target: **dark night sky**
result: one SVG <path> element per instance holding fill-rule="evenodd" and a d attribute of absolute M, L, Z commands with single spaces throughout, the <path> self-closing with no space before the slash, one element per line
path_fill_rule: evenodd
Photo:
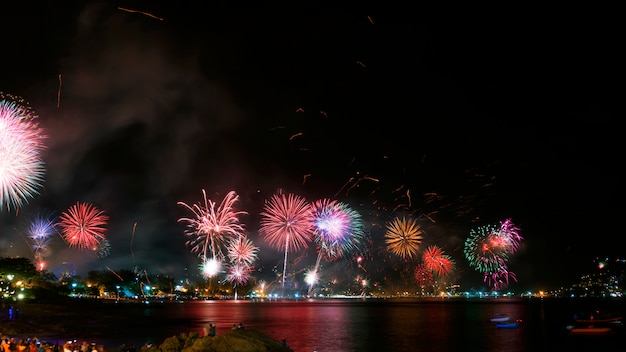
<path fill-rule="evenodd" d="M 258 235 L 258 215 L 265 200 L 280 189 L 314 199 L 330 197 L 347 203 L 361 213 L 373 238 L 382 239 L 384 222 L 406 214 L 423 215 L 426 241 L 440 245 L 457 263 L 460 279 L 466 287 L 481 285 L 463 257 L 462 245 L 471 228 L 512 218 L 525 240 L 508 264 L 523 287 L 557 286 L 586 270 L 595 256 L 624 254 L 616 244 L 621 242 L 624 187 L 622 131 L 618 122 L 618 96 L 622 97 L 620 39 L 617 23 L 607 17 L 612 11 L 505 9 L 445 12 L 432 10 L 355 12 L 331 10 L 319 5 L 245 7 L 185 2 L 23 2 L 11 4 L 0 15 L 0 27 L 4 36 L 0 91 L 24 97 L 35 111 L 47 135 L 45 188 L 18 213 L 0 212 L 0 247 L 5 255 L 30 255 L 20 226 L 27 215 L 45 209 L 60 213 L 76 202 L 91 202 L 110 216 L 107 233 L 112 253 L 104 259 L 69 248 L 59 237 L 49 268 L 57 271 L 62 262 L 72 262 L 79 271 L 144 267 L 148 272 L 183 276 L 186 267 L 194 271 L 198 261 L 185 246 L 184 226 L 176 220 L 189 214 L 176 202 L 200 202 L 202 188 L 218 203 L 230 189 L 239 193 L 249 236 L 261 250 L 259 267 L 267 271 L 282 260 L 282 253 L 266 246 Z M 148 12 L 160 19 L 119 8 Z"/>

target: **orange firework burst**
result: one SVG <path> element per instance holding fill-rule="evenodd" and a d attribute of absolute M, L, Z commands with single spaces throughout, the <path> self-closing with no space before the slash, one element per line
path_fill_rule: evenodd
<path fill-rule="evenodd" d="M 404 259 L 410 259 L 417 255 L 424 233 L 419 224 L 414 219 L 402 217 L 401 219 L 396 217 L 392 222 L 387 224 L 387 231 L 385 234 L 385 241 L 387 245 L 387 249 L 394 254 Z"/>

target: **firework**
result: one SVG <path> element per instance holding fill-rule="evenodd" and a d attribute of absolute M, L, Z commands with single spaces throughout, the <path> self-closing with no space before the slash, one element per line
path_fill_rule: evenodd
<path fill-rule="evenodd" d="M 42 186 L 45 169 L 41 156 L 44 146 L 43 141 L 46 137 L 37 122 L 36 117 L 29 108 L 11 101 L 5 100 L 6 96 L 0 92 L 0 211 L 5 208 L 8 210 L 20 208 L 37 194 Z"/>
<path fill-rule="evenodd" d="M 234 299 L 237 300 L 237 294 L 238 296 L 237 287 L 239 285 L 245 285 L 252 277 L 252 267 L 242 262 L 238 262 L 240 263 L 235 263 L 229 266 L 226 275 L 225 280 L 234 284 Z"/>
<path fill-rule="evenodd" d="M 497 225 L 491 225 L 483 226 L 470 230 L 470 236 L 466 239 L 464 247 L 464 253 L 470 265 L 476 270 L 483 273 L 485 282 L 489 283 L 493 289 L 498 290 L 507 286 L 509 282 L 509 278 L 516 280 L 515 273 L 508 271 L 507 262 L 511 255 L 515 253 L 518 249 L 522 238 L 519 233 L 519 229 L 514 225 L 509 218 Z"/>
<path fill-rule="evenodd" d="M 210 258 L 204 260 L 199 266 L 200 271 L 204 276 L 208 277 L 212 277 L 218 274 L 221 269 L 221 264 L 218 260 Z"/>
<path fill-rule="evenodd" d="M 111 247 L 110 243 L 107 238 L 105 238 L 100 241 L 95 250 L 96 254 L 97 257 L 101 259 L 109 256 Z"/>
<path fill-rule="evenodd" d="M 482 226 L 470 231 L 470 236 L 465 240 L 464 253 L 470 264 L 473 268 L 483 273 L 492 272 L 498 272 L 507 262 L 511 254 L 515 253 L 519 247 L 520 242 L 522 238 L 519 234 L 519 229 L 512 223 L 510 219 L 506 219 L 499 226 L 493 225 Z"/>
<path fill-rule="evenodd" d="M 305 277 L 304 281 L 311 287 L 317 283 L 319 279 L 318 272 L 314 269 L 310 270 L 309 270 L 305 273 Z"/>
<path fill-rule="evenodd" d="M 250 266 L 256 261 L 257 257 L 257 253 L 259 248 L 253 245 L 252 241 L 244 236 L 240 236 L 235 239 L 230 241 L 229 245 L 227 247 L 227 255 L 231 263 L 243 264 Z"/>
<path fill-rule="evenodd" d="M 105 239 L 105 234 L 108 218 L 103 211 L 88 203 L 82 203 L 78 202 L 60 215 L 58 225 L 60 226 L 63 239 L 68 243 L 70 247 L 75 247 L 82 249 L 96 250 L 101 241 Z"/>
<path fill-rule="evenodd" d="M 51 235 L 56 231 L 54 219 L 51 215 L 47 215 L 37 214 L 28 226 L 28 237 L 30 240 L 35 262 L 38 267 L 41 267 L 46 258 L 50 256 L 51 252 L 49 245 L 51 239 Z"/>
<path fill-rule="evenodd" d="M 415 268 L 413 273 L 414 275 L 415 282 L 421 289 L 425 289 L 426 287 L 430 287 L 434 284 L 434 280 L 433 271 L 425 266 L 424 264 L 418 264 Z"/>
<path fill-rule="evenodd" d="M 385 234 L 385 241 L 387 245 L 387 249 L 394 254 L 404 259 L 410 259 L 417 255 L 424 233 L 420 226 L 414 219 L 405 217 L 401 218 L 395 218 L 392 222 L 387 224 L 387 231 Z"/>
<path fill-rule="evenodd" d="M 511 279 L 517 282 L 516 274 L 507 270 L 507 265 L 499 267 L 497 272 L 490 272 L 484 273 L 483 279 L 485 283 L 486 283 L 495 290 L 501 290 L 507 287 L 509 283 L 510 279 Z"/>
<path fill-rule="evenodd" d="M 229 266 L 228 269 L 225 280 L 229 282 L 233 283 L 237 285 L 243 285 L 247 283 L 252 277 L 251 273 L 253 269 L 252 267 L 243 263 L 236 263 Z"/>
<path fill-rule="evenodd" d="M 263 236 L 266 242 L 279 250 L 284 250 L 283 273 L 283 278 L 282 282 L 283 288 L 285 283 L 285 277 L 288 253 L 294 251 L 307 247 L 313 236 L 313 220 L 311 208 L 304 198 L 293 194 L 276 194 L 264 205 L 264 209 L 261 213 L 261 218 L 259 234 Z"/>
<path fill-rule="evenodd" d="M 236 211 L 234 208 L 235 203 L 239 200 L 239 196 L 233 191 L 228 192 L 216 210 L 216 203 L 208 199 L 205 190 L 202 190 L 203 198 L 203 203 L 195 204 L 191 206 L 179 201 L 178 204 L 183 206 L 192 212 L 196 216 L 193 218 L 181 218 L 177 221 L 187 223 L 187 228 L 184 234 L 190 238 L 186 243 L 191 249 L 191 253 L 197 253 L 204 263 L 210 259 L 221 261 L 224 257 L 222 249 L 223 245 L 229 240 L 241 236 L 245 228 L 239 223 L 239 216 L 247 213 L 243 211 Z"/>
<path fill-rule="evenodd" d="M 506 250 L 501 244 L 497 236 L 498 228 L 493 225 L 488 225 L 484 226 L 480 226 L 470 231 L 469 237 L 465 240 L 464 247 L 464 254 L 471 267 L 480 272 L 496 272 L 505 264 L 508 259 L 508 255 Z"/>
<path fill-rule="evenodd" d="M 510 254 L 515 253 L 518 249 L 521 241 L 523 239 L 519 232 L 520 229 L 514 225 L 511 219 L 507 219 L 501 222 L 499 230 L 497 234 L 497 239 L 504 248 L 502 249 Z"/>
<path fill-rule="evenodd" d="M 445 276 L 450 272 L 452 268 L 454 263 L 450 256 L 446 255 L 439 247 L 435 246 L 430 246 L 424 251 L 423 258 L 423 262 L 425 267 L 440 276 Z"/>
<path fill-rule="evenodd" d="M 235 298 L 236 300 L 237 293 L 236 286 L 245 284 L 252 277 L 253 265 L 257 258 L 258 247 L 254 246 L 252 242 L 244 236 L 240 236 L 230 241 L 227 247 L 227 255 L 230 262 L 227 268 L 226 280 L 235 284 Z"/>
<path fill-rule="evenodd" d="M 345 254 L 357 248 L 364 236 L 363 223 L 362 219 L 359 213 L 353 210 L 344 203 L 323 199 L 312 204 L 313 214 L 313 224 L 314 238 L 320 257 L 324 257 L 327 261 L 331 262 Z"/>

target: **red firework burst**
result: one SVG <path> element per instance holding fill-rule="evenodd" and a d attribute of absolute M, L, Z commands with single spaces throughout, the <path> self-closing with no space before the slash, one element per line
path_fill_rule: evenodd
<path fill-rule="evenodd" d="M 423 290 L 424 288 L 432 286 L 434 282 L 434 279 L 432 271 L 422 264 L 418 264 L 414 270 L 414 277 L 416 284 L 420 286 Z"/>
<path fill-rule="evenodd" d="M 429 246 L 425 251 L 423 255 L 423 260 L 425 267 L 432 271 L 440 276 L 444 276 L 450 272 L 454 263 L 452 259 L 442 251 L 439 247 L 435 246 Z"/>
<path fill-rule="evenodd" d="M 58 225 L 60 226 L 63 239 L 68 243 L 70 247 L 75 247 L 82 249 L 96 250 L 101 241 L 105 239 L 105 234 L 108 218 L 103 211 L 88 203 L 82 203 L 78 202 L 72 206 L 65 212 L 61 214 Z"/>

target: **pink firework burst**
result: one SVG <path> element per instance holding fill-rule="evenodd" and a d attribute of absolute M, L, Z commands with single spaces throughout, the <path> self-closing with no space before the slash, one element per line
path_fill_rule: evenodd
<path fill-rule="evenodd" d="M 5 208 L 9 210 L 13 208 L 18 209 L 37 194 L 42 186 L 45 170 L 41 155 L 44 148 L 43 141 L 45 137 L 42 130 L 36 121 L 35 116 L 28 107 L 4 100 L 5 96 L 0 91 L 0 211 Z"/>
<path fill-rule="evenodd" d="M 60 226 L 63 239 L 68 243 L 70 247 L 76 247 L 80 249 L 87 249 L 96 251 L 101 241 L 105 239 L 106 224 L 109 218 L 104 212 L 93 205 L 88 203 L 78 202 L 60 215 L 58 225 Z"/>
<path fill-rule="evenodd" d="M 485 283 L 492 287 L 492 289 L 497 291 L 505 288 L 509 285 L 510 279 L 517 282 L 516 274 L 508 270 L 507 266 L 500 266 L 497 271 L 489 272 L 484 273 L 483 279 Z"/>
<path fill-rule="evenodd" d="M 235 210 L 235 203 L 239 200 L 239 196 L 234 191 L 230 191 L 224 198 L 217 209 L 216 207 L 217 203 L 207 198 L 205 190 L 202 190 L 203 198 L 203 203 L 199 203 L 191 206 L 181 202 L 178 203 L 192 212 L 195 217 L 191 218 L 180 218 L 178 222 L 186 222 L 188 226 L 185 235 L 191 238 L 185 243 L 191 248 L 191 252 L 196 253 L 205 262 L 209 259 L 221 261 L 223 258 L 222 246 L 229 240 L 241 236 L 245 228 L 239 223 L 239 216 L 247 213 L 243 211 L 239 211 Z"/>
<path fill-rule="evenodd" d="M 237 263 L 228 267 L 227 272 L 225 279 L 227 281 L 235 284 L 242 285 L 246 284 L 252 277 L 251 273 L 253 268 L 243 263 Z"/>
<path fill-rule="evenodd" d="M 236 286 L 245 284 L 252 278 L 253 264 L 257 258 L 258 247 L 254 246 L 252 242 L 244 236 L 241 236 L 229 242 L 227 252 L 230 263 L 227 267 L 226 281 L 234 283 L 235 287 L 235 300 L 237 296 L 237 291 Z"/>
<path fill-rule="evenodd" d="M 259 234 L 263 236 L 266 242 L 279 250 L 284 250 L 284 262 L 282 284 L 284 288 L 287 260 L 287 255 L 289 252 L 296 251 L 302 248 L 306 248 L 313 238 L 313 218 L 310 206 L 304 198 L 293 194 L 276 194 L 264 205 L 264 209 L 261 213 L 261 218 Z"/>
<path fill-rule="evenodd" d="M 241 263 L 250 266 L 256 261 L 257 257 L 257 253 L 259 248 L 254 245 L 246 236 L 240 236 L 235 239 L 231 241 L 227 247 L 227 254 L 229 259 L 231 263 Z"/>
<path fill-rule="evenodd" d="M 286 250 L 287 252 L 296 251 L 307 247 L 313 236 L 313 220 L 310 206 L 303 197 L 292 194 L 287 195 L 281 194 L 279 195 L 273 195 L 271 199 L 265 204 L 263 213 L 261 211 L 261 226 L 259 232 L 263 236 L 267 243 L 280 250 Z"/>
<path fill-rule="evenodd" d="M 435 246 L 430 246 L 424 251 L 423 258 L 423 262 L 426 268 L 432 271 L 436 274 L 440 276 L 444 276 L 448 274 L 452 269 L 454 263 L 450 256 L 446 255 L 439 247 Z"/>
<path fill-rule="evenodd" d="M 520 243 L 523 239 L 519 232 L 521 230 L 514 224 L 510 218 L 505 220 L 500 223 L 500 227 L 497 233 L 498 240 L 504 248 L 505 252 L 512 254 L 516 252 L 519 248 Z"/>

